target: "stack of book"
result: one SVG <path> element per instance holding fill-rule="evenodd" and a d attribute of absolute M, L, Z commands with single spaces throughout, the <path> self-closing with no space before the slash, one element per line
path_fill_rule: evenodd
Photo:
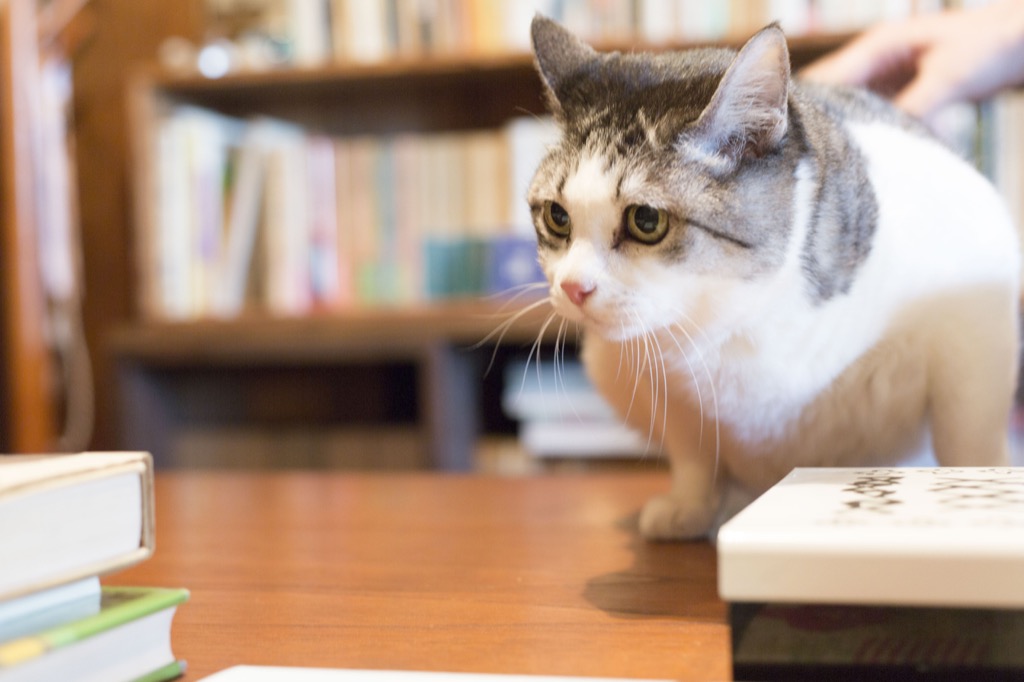
<path fill-rule="evenodd" d="M 1024 670 L 1024 468 L 926 468 L 797 469 L 723 526 L 718 535 L 719 593 L 729 603 L 734 673 L 737 679 L 972 679 L 1023 679 Z"/>
<path fill-rule="evenodd" d="M 188 591 L 176 589 L 101 586 L 99 577 L 149 558 L 154 548 L 153 464 L 148 453 L 85 453 L 74 455 L 0 456 L 0 682 L 59 680 L 99 682 L 159 681 L 181 676 L 185 665 L 171 651 L 171 623 L 177 606 L 188 598 Z"/>
<path fill-rule="evenodd" d="M 511 362 L 506 369 L 502 399 L 503 412 L 518 423 L 518 437 L 524 451 L 536 460 L 552 462 L 560 460 L 589 461 L 633 460 L 660 453 L 661 442 L 629 428 L 591 384 L 581 363 L 573 359 L 559 358 L 554 361 L 535 360 L 524 362 Z"/>

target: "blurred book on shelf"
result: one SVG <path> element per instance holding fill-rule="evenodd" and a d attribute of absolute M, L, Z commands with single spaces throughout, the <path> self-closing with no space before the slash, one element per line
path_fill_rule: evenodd
<path fill-rule="evenodd" d="M 333 61 L 368 63 L 427 55 L 488 55 L 529 51 L 529 23 L 537 12 L 561 22 L 588 41 L 611 45 L 631 43 L 658 44 L 717 41 L 743 38 L 776 20 L 790 36 L 852 32 L 878 20 L 895 19 L 943 7 L 943 0 L 875 0 L 853 3 L 840 0 L 631 0 L 610 3 L 604 0 L 205 0 L 210 40 L 227 41 L 235 68 L 248 69 L 278 65 L 311 66 Z"/>
<path fill-rule="evenodd" d="M 193 319 L 259 310 L 281 315 L 297 315 L 361 304 L 408 304 L 455 297 L 502 294 L 543 279 L 536 261 L 534 230 L 524 199 L 532 172 L 554 134 L 550 119 L 519 118 L 496 130 L 374 136 L 333 137 L 272 118 L 243 120 L 196 107 L 177 106 L 158 121 L 152 145 L 156 163 L 148 248 L 141 274 L 153 278 L 146 307 L 157 319 Z"/>

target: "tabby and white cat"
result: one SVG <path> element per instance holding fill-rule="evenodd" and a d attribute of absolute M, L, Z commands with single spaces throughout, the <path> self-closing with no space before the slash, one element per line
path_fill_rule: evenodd
<path fill-rule="evenodd" d="M 774 24 L 757 33 L 739 52 L 711 48 L 659 55 L 598 53 L 554 22 L 538 16 L 531 27 L 536 63 L 562 136 L 539 166 L 528 196 L 554 311 L 583 327 L 582 358 L 593 383 L 627 421 L 664 447 L 671 464 L 671 491 L 644 506 L 639 528 L 649 538 L 690 538 L 704 535 L 795 466 L 868 466 L 896 464 L 929 442 L 941 465 L 1005 465 L 1008 460 L 1007 430 L 1018 358 L 1018 243 L 1009 215 L 990 184 L 918 125 L 866 93 L 793 82 L 785 37 Z"/>

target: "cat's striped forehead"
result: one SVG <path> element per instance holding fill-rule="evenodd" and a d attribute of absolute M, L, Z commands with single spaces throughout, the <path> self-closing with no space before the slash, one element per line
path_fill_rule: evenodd
<path fill-rule="evenodd" d="M 626 113 L 610 107 L 585 111 L 567 122 L 564 133 L 566 143 L 588 155 L 602 155 L 608 164 L 641 153 L 654 151 L 657 144 L 657 133 L 656 124 L 643 108 Z"/>

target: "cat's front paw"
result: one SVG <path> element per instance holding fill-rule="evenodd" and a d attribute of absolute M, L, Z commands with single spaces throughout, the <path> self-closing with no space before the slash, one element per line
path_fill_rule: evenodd
<path fill-rule="evenodd" d="M 672 495 L 663 495 L 650 499 L 642 510 L 639 521 L 640 532 L 647 540 L 684 540 L 705 537 L 711 529 L 716 514 L 715 505 L 707 502 L 696 501 L 692 498 L 683 498 Z"/>

